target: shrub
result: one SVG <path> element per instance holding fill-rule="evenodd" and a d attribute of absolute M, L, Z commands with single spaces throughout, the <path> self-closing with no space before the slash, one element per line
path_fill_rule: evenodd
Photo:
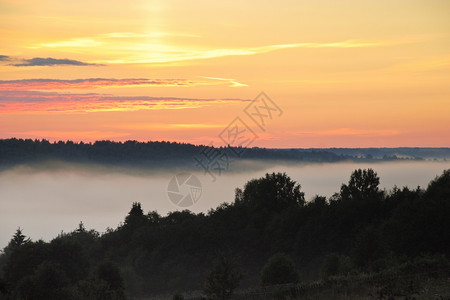
<path fill-rule="evenodd" d="M 264 266 L 262 270 L 261 277 L 261 284 L 264 286 L 280 284 L 293 283 L 297 283 L 299 279 L 298 273 L 296 270 L 295 265 L 291 258 L 285 254 L 281 253 L 277 253 L 270 258 Z"/>

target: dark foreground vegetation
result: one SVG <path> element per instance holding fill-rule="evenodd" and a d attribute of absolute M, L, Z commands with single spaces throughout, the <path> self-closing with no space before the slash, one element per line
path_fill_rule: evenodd
<path fill-rule="evenodd" d="M 234 203 L 221 205 L 205 214 L 194 214 L 189 211 L 177 211 L 161 217 L 155 210 L 145 213 L 139 203 L 134 203 L 122 225 L 103 234 L 85 229 L 82 223 L 72 232 L 62 234 L 50 242 L 30 241 L 19 228 L 0 257 L 0 299 L 135 299 L 153 297 L 180 299 L 191 297 L 250 299 L 413 299 L 409 297 L 437 299 L 450 296 L 448 288 L 450 243 L 450 169 L 432 181 L 426 189 L 396 188 L 388 192 L 379 190 L 379 178 L 373 170 L 354 170 L 347 184 L 343 184 L 340 191 L 329 198 L 318 196 L 306 203 L 299 185 L 284 174 L 267 174 L 263 177 L 249 181 L 243 189 L 236 189 Z"/>

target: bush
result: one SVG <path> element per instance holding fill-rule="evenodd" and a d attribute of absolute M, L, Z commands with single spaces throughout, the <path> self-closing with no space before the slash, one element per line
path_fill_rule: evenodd
<path fill-rule="evenodd" d="M 327 255 L 324 259 L 320 268 L 320 275 L 323 280 L 328 280 L 331 276 L 335 276 L 348 273 L 352 270 L 353 267 L 351 263 L 350 258 L 346 256 L 342 256 L 335 253 L 332 253 Z"/>
<path fill-rule="evenodd" d="M 339 257 L 337 254 L 333 253 L 326 256 L 321 266 L 320 270 L 321 278 L 325 280 L 329 278 L 330 276 L 334 276 L 338 274 L 339 272 L 340 266 L 340 262 Z"/>
<path fill-rule="evenodd" d="M 242 276 L 241 272 L 239 271 L 233 258 L 230 253 L 226 252 L 220 252 L 218 257 L 212 269 L 208 275 L 206 279 L 205 289 L 205 293 L 208 299 L 225 299 L 232 295 L 233 291 L 238 287 Z"/>
<path fill-rule="evenodd" d="M 264 266 L 262 270 L 261 277 L 261 284 L 264 286 L 280 284 L 294 283 L 298 283 L 299 277 L 298 273 L 296 270 L 295 265 L 291 258 L 285 254 L 281 253 L 277 253 L 270 258 Z"/>
<path fill-rule="evenodd" d="M 183 295 L 184 294 L 182 294 L 178 292 L 174 294 L 172 298 L 174 300 L 183 300 L 185 299 Z"/>

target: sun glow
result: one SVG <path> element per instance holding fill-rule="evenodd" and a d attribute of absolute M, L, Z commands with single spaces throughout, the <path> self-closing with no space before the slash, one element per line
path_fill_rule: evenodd
<path fill-rule="evenodd" d="M 82 0 L 74 2 L 47 0 L 41 2 L 0 0 L 0 127 L 0 138 L 23 136 L 32 131 L 35 138 L 52 131 L 51 124 L 67 135 L 64 139 L 82 136 L 117 139 L 160 137 L 178 130 L 184 133 L 168 137 L 193 142 L 214 139 L 214 131 L 237 117 L 245 118 L 244 110 L 250 100 L 264 90 L 284 112 L 283 117 L 273 122 L 260 135 L 257 145 L 277 147 L 368 146 L 450 146 L 449 117 L 450 32 L 449 3 L 437 0 L 382 2 L 344 0 L 339 3 L 329 0 L 324 2 L 282 1 L 276 4 L 251 0 L 244 3 L 202 1 L 197 3 L 138 0 L 131 5 L 121 0 L 111 2 Z M 101 123 L 134 123 L 159 125 L 128 128 L 126 134 L 115 135 L 111 129 L 102 127 Z M 79 130 L 70 126 L 83 123 L 89 125 Z"/>

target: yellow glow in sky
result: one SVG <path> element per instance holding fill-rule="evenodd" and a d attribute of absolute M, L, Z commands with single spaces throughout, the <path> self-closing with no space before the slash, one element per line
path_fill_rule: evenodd
<path fill-rule="evenodd" d="M 420 1 L 416 0 L 378 1 L 359 0 L 275 1 L 108 1 L 0 0 L 0 138 L 18 137 L 92 141 L 99 139 L 126 140 L 170 140 L 197 143 L 220 142 L 217 135 L 238 116 L 258 135 L 255 146 L 278 147 L 349 147 L 450 146 L 450 2 L 445 0 Z M 280 117 L 268 119 L 265 129 L 261 129 L 245 114 L 244 109 L 263 90 L 283 112 Z"/>

